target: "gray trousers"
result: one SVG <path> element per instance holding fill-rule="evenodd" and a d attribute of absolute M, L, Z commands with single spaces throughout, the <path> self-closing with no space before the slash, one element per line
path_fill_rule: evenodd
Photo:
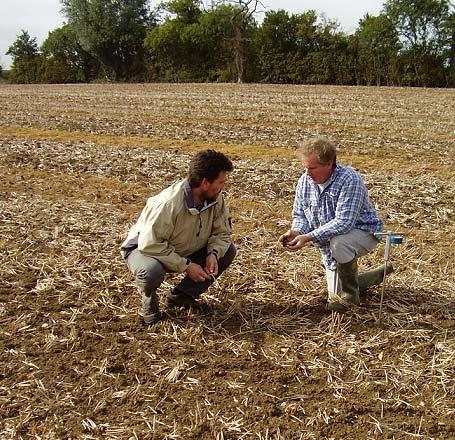
<path fill-rule="evenodd" d="M 343 264 L 353 260 L 356 257 L 364 256 L 373 250 L 378 245 L 378 241 L 372 233 L 357 229 L 353 229 L 349 233 L 337 236 L 336 236 L 330 240 L 330 247 L 333 258 L 339 263 Z M 330 299 L 331 295 L 340 293 L 341 289 L 341 284 L 336 270 L 326 269 L 327 285 Z"/>
<path fill-rule="evenodd" d="M 167 272 L 165 268 L 157 259 L 143 254 L 136 248 L 127 256 L 126 261 L 128 268 L 134 276 L 136 284 L 141 291 L 147 298 L 153 295 L 164 280 Z M 185 276 L 173 289 L 178 293 L 184 293 L 194 298 L 197 298 L 208 289 L 214 280 L 205 280 L 201 282 L 196 282 Z M 236 248 L 232 243 L 226 253 L 218 262 L 218 271 L 217 278 L 231 264 L 236 254 Z M 205 247 L 186 257 L 192 261 L 204 267 L 207 255 L 207 248 Z"/>

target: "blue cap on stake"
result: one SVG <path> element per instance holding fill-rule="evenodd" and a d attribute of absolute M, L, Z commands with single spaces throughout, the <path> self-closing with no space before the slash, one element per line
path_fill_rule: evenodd
<path fill-rule="evenodd" d="M 383 239 L 384 238 L 389 239 L 390 243 L 393 244 L 402 244 L 403 240 L 403 234 L 399 233 L 387 232 L 381 232 L 377 233 L 374 233 L 374 236 L 379 240 Z"/>
<path fill-rule="evenodd" d="M 396 234 L 392 234 L 390 238 L 391 245 L 392 244 L 402 244 L 403 238 L 403 236 L 401 235 Z"/>

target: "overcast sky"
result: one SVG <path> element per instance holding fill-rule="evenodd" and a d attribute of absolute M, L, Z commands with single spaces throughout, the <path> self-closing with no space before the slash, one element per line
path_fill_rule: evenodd
<path fill-rule="evenodd" d="M 26 30 L 32 38 L 36 38 L 39 46 L 47 37 L 49 32 L 61 26 L 65 20 L 61 12 L 61 0 L 0 0 L 0 65 L 4 68 L 10 68 L 11 58 L 5 54 L 9 47 L 16 39 L 22 30 Z M 345 32 L 351 33 L 356 29 L 359 20 L 367 13 L 378 15 L 385 0 L 262 0 L 269 10 L 283 9 L 291 13 L 303 12 L 309 9 L 314 9 L 319 13 L 324 13 L 327 18 L 337 20 Z M 159 0 L 152 0 L 151 6 L 158 4 Z"/>

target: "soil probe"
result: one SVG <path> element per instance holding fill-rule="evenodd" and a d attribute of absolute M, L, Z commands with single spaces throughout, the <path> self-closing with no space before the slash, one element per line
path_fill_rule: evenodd
<path fill-rule="evenodd" d="M 384 294 L 386 283 L 386 276 L 387 264 L 389 260 L 391 252 L 392 246 L 394 244 L 401 244 L 403 240 L 403 234 L 399 233 L 395 233 L 390 231 L 386 231 L 388 232 L 374 233 L 375 237 L 380 240 L 384 238 L 386 239 L 384 251 L 384 269 L 381 294 L 379 314 L 378 318 L 378 322 L 381 320 L 382 308 Z"/>

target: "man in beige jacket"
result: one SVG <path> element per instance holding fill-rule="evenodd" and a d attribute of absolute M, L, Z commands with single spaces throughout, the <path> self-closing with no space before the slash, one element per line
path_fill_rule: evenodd
<path fill-rule="evenodd" d="M 168 293 L 165 304 L 168 308 L 178 306 L 197 309 L 203 312 L 210 311 L 208 305 L 199 300 L 200 295 L 205 292 L 214 281 L 232 262 L 236 253 L 236 249 L 231 240 L 231 219 L 222 192 L 233 166 L 231 161 L 224 154 L 211 150 L 205 150 L 194 155 L 190 163 L 187 178 L 172 185 L 155 196 L 149 198 L 136 223 L 130 230 L 126 239 L 121 246 L 121 251 L 141 293 L 143 302 L 143 322 L 149 326 L 160 321 L 159 302 L 156 291 L 163 281 L 167 272 L 185 273 L 185 277 Z"/>

